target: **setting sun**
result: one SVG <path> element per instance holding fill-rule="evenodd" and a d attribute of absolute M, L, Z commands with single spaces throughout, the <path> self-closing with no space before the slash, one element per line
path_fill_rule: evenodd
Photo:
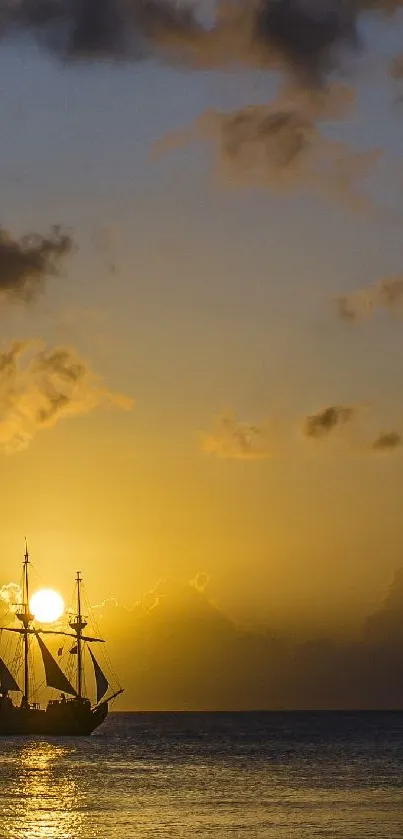
<path fill-rule="evenodd" d="M 64 610 L 64 602 L 61 596 L 55 591 L 51 589 L 41 589 L 34 593 L 30 599 L 30 609 L 36 620 L 45 623 L 50 623 L 60 618 Z"/>

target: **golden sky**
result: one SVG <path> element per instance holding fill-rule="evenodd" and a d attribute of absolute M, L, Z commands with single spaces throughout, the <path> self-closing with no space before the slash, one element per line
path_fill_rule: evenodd
<path fill-rule="evenodd" d="M 23 39 L 0 42 L 0 73 L 10 80 L 2 94 L 0 286 L 1 351 L 0 360 L 0 484 L 2 583 L 17 579 L 25 534 L 42 579 L 68 596 L 76 568 L 81 569 L 94 604 L 112 596 L 130 608 L 163 579 L 187 585 L 199 572 L 209 575 L 208 599 L 234 621 L 300 637 L 326 633 L 340 637 L 359 630 L 366 616 L 377 609 L 402 559 L 401 470 L 402 401 L 401 384 L 403 276 L 400 79 L 390 72 L 402 35 L 401 17 L 340 20 L 334 32 L 319 24 L 318 47 L 307 53 L 303 43 L 289 44 L 278 21 L 259 17 L 256 31 L 241 2 L 242 17 L 214 23 L 207 3 L 205 26 L 191 27 L 186 13 L 181 17 L 133 18 L 127 31 L 149 46 L 145 60 L 100 20 L 78 21 L 72 42 L 64 30 L 59 53 L 48 27 L 39 47 L 28 18 Z M 363 47 L 345 56 L 344 46 L 356 24 L 363 38 Z M 328 48 L 342 46 L 334 71 L 329 71 Z M 105 21 L 116 8 L 106 2 Z"/>

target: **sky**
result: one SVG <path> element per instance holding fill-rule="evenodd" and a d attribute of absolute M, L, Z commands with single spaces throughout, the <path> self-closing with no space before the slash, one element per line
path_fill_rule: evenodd
<path fill-rule="evenodd" d="M 187 591 L 198 574 L 207 575 L 206 602 L 237 627 L 261 628 L 286 638 L 356 637 L 382 603 L 402 559 L 401 483 L 403 426 L 402 371 L 403 251 L 402 82 L 399 77 L 403 17 L 398 5 L 388 16 L 382 2 L 347 4 L 352 16 L 346 22 L 335 0 L 337 25 L 320 28 L 313 0 L 305 18 L 292 19 L 299 0 L 281 3 L 291 19 L 273 20 L 252 3 L 234 0 L 226 17 L 224 4 L 199 3 L 197 23 L 178 18 L 167 1 L 150 3 L 137 18 L 138 4 L 85 2 L 89 20 L 79 31 L 77 5 L 66 3 L 67 20 L 54 21 L 47 5 L 36 19 L 35 4 L 0 5 L 4 17 L 0 49 L 0 342 L 0 546 L 3 584 L 18 580 L 25 535 L 41 578 L 68 597 L 78 567 L 95 604 L 112 597 L 129 610 L 166 580 Z M 122 29 L 111 26 L 125 7 Z"/>

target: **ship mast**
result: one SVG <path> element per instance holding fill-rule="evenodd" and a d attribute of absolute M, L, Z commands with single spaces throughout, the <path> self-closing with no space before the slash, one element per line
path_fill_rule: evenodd
<path fill-rule="evenodd" d="M 82 677 L 83 673 L 82 650 L 82 631 L 87 625 L 87 623 L 83 617 L 81 611 L 81 585 L 82 581 L 81 574 L 78 570 L 76 575 L 77 593 L 77 613 L 74 621 L 70 622 L 70 626 L 76 634 L 77 664 L 77 695 L 80 700 L 82 697 Z"/>
<path fill-rule="evenodd" d="M 29 694 L 30 690 L 29 677 L 29 644 L 30 624 L 34 616 L 30 613 L 29 606 L 29 581 L 28 574 L 29 556 L 27 542 L 25 540 L 25 550 L 23 568 L 23 584 L 22 611 L 17 613 L 17 617 L 21 622 L 23 627 L 22 631 L 24 638 L 24 699 L 27 704 L 29 703 Z"/>

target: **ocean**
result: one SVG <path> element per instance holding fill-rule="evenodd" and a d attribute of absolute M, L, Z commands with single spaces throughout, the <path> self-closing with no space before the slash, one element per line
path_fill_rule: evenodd
<path fill-rule="evenodd" d="M 0 738 L 0 839 L 175 839 L 326 839 L 403 839 L 403 713 L 283 713 L 112 713 L 103 727 L 90 738 Z"/>

